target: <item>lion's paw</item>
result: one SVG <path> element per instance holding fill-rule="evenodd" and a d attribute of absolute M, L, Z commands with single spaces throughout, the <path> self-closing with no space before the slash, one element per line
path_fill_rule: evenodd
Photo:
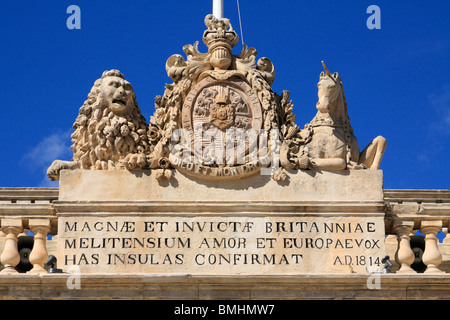
<path fill-rule="evenodd" d="M 51 181 L 54 181 L 59 180 L 60 176 L 60 171 L 66 169 L 73 169 L 75 164 L 73 161 L 69 161 L 55 160 L 52 164 L 47 170 L 47 175 Z"/>

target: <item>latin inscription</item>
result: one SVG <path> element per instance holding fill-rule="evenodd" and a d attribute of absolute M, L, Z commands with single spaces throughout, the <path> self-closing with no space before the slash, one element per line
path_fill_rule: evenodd
<path fill-rule="evenodd" d="M 171 272 L 247 274 L 264 272 L 281 273 L 338 272 L 361 270 L 374 265 L 379 265 L 384 251 L 384 241 L 382 237 L 382 221 L 366 218 L 345 218 L 234 217 L 216 217 L 200 216 L 195 218 L 177 217 L 90 218 L 84 220 L 80 217 L 60 219 L 60 238 L 58 252 L 58 262 L 62 261 L 65 267 L 78 264 L 85 272 L 94 272 L 105 269 L 117 272 L 153 272 L 164 273 Z"/>

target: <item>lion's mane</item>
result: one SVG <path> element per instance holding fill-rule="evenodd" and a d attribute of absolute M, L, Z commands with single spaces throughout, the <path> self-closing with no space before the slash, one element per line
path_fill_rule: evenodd
<path fill-rule="evenodd" d="M 133 106 L 129 112 L 120 116 L 113 113 L 109 105 L 105 104 L 102 97 L 103 93 L 101 87 L 102 82 L 106 77 L 113 76 L 124 79 L 124 75 L 117 70 L 110 70 L 103 73 L 102 77 L 95 82 L 89 94 L 87 99 L 79 110 L 79 114 L 73 125 L 75 132 L 71 135 L 73 155 L 73 161 L 78 161 L 78 167 L 82 169 L 91 169 L 102 170 L 143 168 L 146 164 L 146 160 L 145 155 L 149 147 L 148 144 L 147 131 L 148 125 L 139 108 L 134 91 L 132 92 Z"/>

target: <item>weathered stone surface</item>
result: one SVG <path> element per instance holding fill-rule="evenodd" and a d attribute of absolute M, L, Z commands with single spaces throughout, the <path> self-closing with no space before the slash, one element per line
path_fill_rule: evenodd
<path fill-rule="evenodd" d="M 386 147 L 386 139 L 379 135 L 361 152 L 356 138 L 350 123 L 347 104 L 341 79 L 338 73 L 331 74 L 323 61 L 322 62 L 325 72 L 321 72 L 318 87 L 318 101 L 316 106 L 318 111 L 313 120 L 309 123 L 291 139 L 284 139 L 280 158 L 282 165 L 286 168 L 312 169 L 319 170 L 371 169 L 375 170 L 380 168 L 380 164 Z"/>
<path fill-rule="evenodd" d="M 138 300 L 175 299 L 197 300 L 202 299 L 243 299 L 252 300 L 271 299 L 275 300 L 296 299 L 381 299 L 414 300 L 419 299 L 440 300 L 450 299 L 450 278 L 449 274 L 439 275 L 398 275 L 394 274 L 380 275 L 379 280 L 380 289 L 371 289 L 367 287 L 368 275 L 348 274 L 344 275 L 314 274 L 299 276 L 286 275 L 258 276 L 199 276 L 183 274 L 169 276 L 158 274 L 153 275 L 141 274 L 85 274 L 79 275 L 79 288 L 69 289 L 67 285 L 75 275 L 71 274 L 52 274 L 30 275 L 17 274 L 13 275 L 0 275 L 0 299 L 84 299 L 134 299 Z"/>
<path fill-rule="evenodd" d="M 46 172 L 51 180 L 59 179 L 60 171 L 66 169 L 107 170 L 128 169 L 151 169 L 157 172 L 158 181 L 171 180 L 174 169 L 208 180 L 222 181 L 245 178 L 257 173 L 263 168 L 269 170 L 267 174 L 277 181 L 284 181 L 287 170 L 316 170 L 379 169 L 387 141 L 379 135 L 361 153 L 351 126 L 341 80 L 337 73 L 331 74 L 323 63 L 325 71 L 320 74 L 318 114 L 302 131 L 296 124 L 289 92 L 285 90 L 280 96 L 271 89 L 276 75 L 273 63 L 266 56 L 256 61 L 257 51 L 244 45 L 240 54 L 233 54 L 233 47 L 240 41 L 228 19 L 218 19 L 209 14 L 204 21 L 207 27 L 203 34 L 203 40 L 208 48 L 208 53 L 201 53 L 198 49 L 198 42 L 182 47 L 188 59 L 179 54 L 172 55 L 166 62 L 167 75 L 173 80 L 173 84 L 166 84 L 163 96 L 155 96 L 155 111 L 148 124 L 140 112 L 133 89 L 118 70 L 105 71 L 100 79 L 96 81 L 74 124 L 75 131 L 72 135 L 74 156 L 72 161 L 55 160 Z"/>
<path fill-rule="evenodd" d="M 239 181 L 217 182 L 198 180 L 176 173 L 172 183 L 161 184 L 154 175 L 147 172 L 69 170 L 61 172 L 60 199 L 55 204 L 58 216 L 58 266 L 65 268 L 73 264 L 80 266 L 82 272 L 92 273 L 105 272 L 183 273 L 196 274 L 285 274 L 320 273 L 365 273 L 368 267 L 380 266 L 385 253 L 384 240 L 384 210 L 381 171 L 352 171 L 341 174 L 333 172 L 318 172 L 313 176 L 305 172 L 289 175 L 284 186 L 266 176 L 257 175 L 246 180 L 252 186 L 243 188 Z"/>
<path fill-rule="evenodd" d="M 28 226 L 35 235 L 30 261 L 39 275 L 0 274 L 0 298 L 91 298 L 182 299 L 241 298 L 245 299 L 360 298 L 449 298 L 449 276 L 438 273 L 444 256 L 439 250 L 449 245 L 437 243 L 437 234 L 444 227 L 448 232 L 448 203 L 423 203 L 417 199 L 385 205 L 380 164 L 387 142 L 379 135 L 361 153 L 351 126 L 340 76 L 326 69 L 320 76 L 316 117 L 302 130 L 294 122 L 293 105 L 286 90 L 280 96 L 271 90 L 276 70 L 268 58 L 256 59 L 256 50 L 243 45 L 241 54 L 234 55 L 232 49 L 240 41 L 229 20 L 208 15 L 203 40 L 208 48 L 207 54 L 199 52 L 197 43 L 182 47 L 188 59 L 176 54 L 166 61 L 166 72 L 174 82 L 165 86 L 164 95 L 155 97 L 155 112 L 148 125 L 140 113 L 133 90 L 118 70 L 107 71 L 95 83 L 75 122 L 72 136 L 74 156 L 72 161 L 55 161 L 48 171 L 49 179 L 61 179 L 59 198 L 53 203 L 19 198 L 5 201 L 0 197 L 2 261 L 7 272 L 13 272 L 19 260 L 18 235 Z M 408 268 L 415 259 L 410 236 L 418 228 L 427 235 L 423 261 L 431 274 L 420 276 L 371 273 L 382 266 L 381 260 L 386 254 L 385 233 L 395 232 L 399 238 L 396 254 L 397 262 Z M 49 250 L 46 235 L 57 231 L 58 266 L 71 274 L 46 274 L 45 263 Z M 225 153 L 215 147 L 230 147 L 234 152 L 244 145 L 241 156 Z M 246 131 L 247 136 L 228 138 L 227 129 Z M 276 133 L 276 139 L 261 145 L 262 133 Z M 259 137 L 247 147 L 248 132 Z M 216 132 L 213 138 L 203 135 L 203 129 Z M 180 137 L 179 129 L 187 132 L 190 138 Z M 259 147 L 254 154 L 250 149 L 253 145 Z M 74 289 L 71 280 L 79 283 Z"/>
<path fill-rule="evenodd" d="M 368 267 L 382 267 L 381 261 L 385 254 L 384 239 L 384 226 L 382 217 L 342 217 L 275 215 L 268 217 L 244 217 L 211 215 L 194 217 L 160 215 L 103 217 L 92 214 L 74 217 L 60 217 L 58 245 L 58 267 L 65 269 L 72 265 L 78 265 L 82 273 L 155 273 L 222 274 L 226 275 L 241 274 L 291 274 L 314 273 L 365 273 Z"/>
<path fill-rule="evenodd" d="M 153 171 L 108 171 L 64 170 L 61 176 L 59 201 L 196 201 L 200 202 L 209 201 L 217 202 L 222 201 L 261 201 L 282 203 L 323 201 L 329 203 L 336 201 L 351 201 L 364 203 L 383 202 L 382 170 L 333 172 L 323 171 L 309 172 L 301 171 L 290 174 L 284 183 L 279 183 L 270 179 L 270 176 L 256 175 L 245 180 L 245 184 L 238 180 L 216 182 L 197 179 L 178 173 L 174 177 L 172 182 L 158 182 Z"/>
<path fill-rule="evenodd" d="M 124 79 L 124 75 L 118 70 L 104 71 L 101 78 L 96 81 L 84 104 L 81 108 L 73 126 L 76 131 L 71 134 L 73 155 L 72 161 L 55 160 L 46 172 L 51 180 L 58 180 L 60 171 L 64 169 L 109 170 L 143 168 L 146 164 L 145 153 L 148 149 L 147 122 L 141 114 L 134 91 L 130 83 Z"/>

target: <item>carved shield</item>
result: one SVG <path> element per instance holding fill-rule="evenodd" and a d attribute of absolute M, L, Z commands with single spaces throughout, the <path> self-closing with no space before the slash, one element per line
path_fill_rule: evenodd
<path fill-rule="evenodd" d="M 210 123 L 221 130 L 225 130 L 231 127 L 234 123 L 234 109 L 232 105 L 231 104 L 225 105 L 227 104 L 217 104 L 217 103 L 211 108 L 210 115 Z"/>
<path fill-rule="evenodd" d="M 253 90 L 245 81 L 237 77 L 226 80 L 217 80 L 208 76 L 191 89 L 184 102 L 182 113 L 182 128 L 190 132 L 192 150 L 194 150 L 196 159 L 203 159 L 199 162 L 203 165 L 221 166 L 225 167 L 238 165 L 243 163 L 232 163 L 232 159 L 226 158 L 225 151 L 228 147 L 238 149 L 238 139 L 235 132 L 246 138 L 244 154 L 253 147 L 250 143 L 257 143 L 256 141 L 250 142 L 249 134 L 258 135 L 262 125 L 262 110 L 260 102 Z M 231 139 L 232 134 L 235 134 Z"/>

